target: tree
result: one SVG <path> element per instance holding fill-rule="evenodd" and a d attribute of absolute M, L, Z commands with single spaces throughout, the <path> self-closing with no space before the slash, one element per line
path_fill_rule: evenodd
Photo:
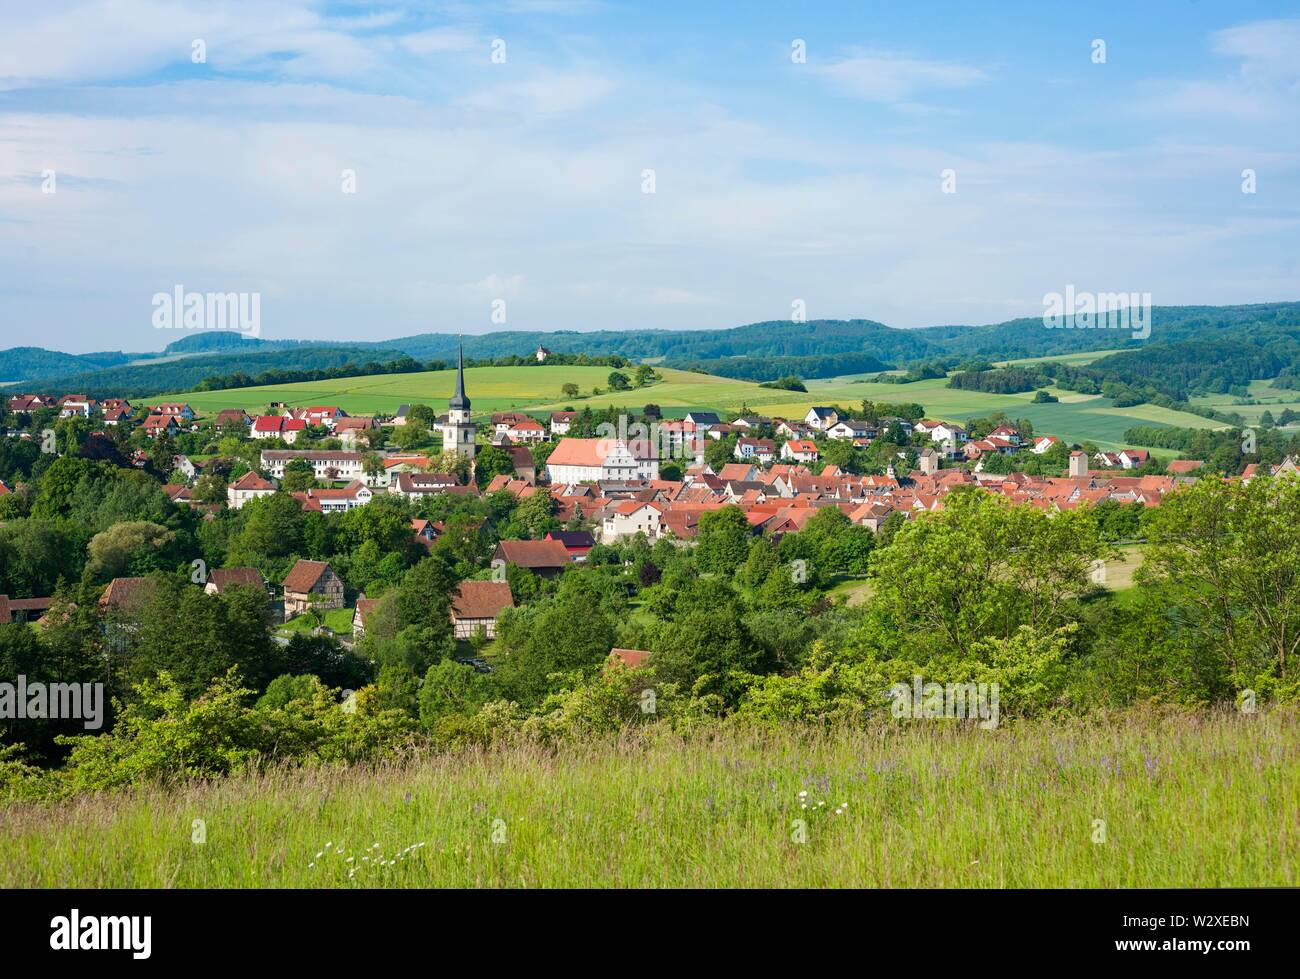
<path fill-rule="evenodd" d="M 167 565 L 169 556 L 174 565 L 177 555 L 170 553 L 177 536 L 165 527 L 146 521 L 136 521 L 117 524 L 93 537 L 88 546 L 89 558 L 85 573 L 93 580 L 106 581 L 112 578 L 127 576 L 143 576 L 153 571 L 161 570 Z"/>
<path fill-rule="evenodd" d="M 448 659 L 431 666 L 425 675 L 418 697 L 420 721 L 426 729 L 432 729 L 438 719 L 452 714 L 466 715 L 474 713 L 492 697 L 493 687 L 489 677 L 479 673 L 472 667 Z"/>
<path fill-rule="evenodd" d="M 561 391 L 563 396 L 567 398 L 576 398 L 579 394 L 579 386 L 575 383 L 567 382 L 562 385 Z"/>
<path fill-rule="evenodd" d="M 698 524 L 698 536 L 697 559 L 702 570 L 730 577 L 747 558 L 751 528 L 743 510 L 733 504 L 719 509 L 701 513 Z"/>
<path fill-rule="evenodd" d="M 480 488 L 486 487 L 496 475 L 501 475 L 515 476 L 515 469 L 513 461 L 508 453 L 498 446 L 486 445 L 476 456 L 474 465 L 475 481 Z"/>
<path fill-rule="evenodd" d="M 311 462 L 306 459 L 299 458 L 291 461 L 285 465 L 282 487 L 286 493 L 302 492 L 316 487 L 315 470 Z"/>
<path fill-rule="evenodd" d="M 610 389 L 616 391 L 622 391 L 629 390 L 631 386 L 628 376 L 618 371 L 612 371 L 607 378 L 607 384 Z"/>
<path fill-rule="evenodd" d="M 1297 676 L 1297 652 L 1300 648 L 1300 479 L 1286 474 L 1275 478 L 1258 476 L 1247 483 L 1205 477 L 1190 488 L 1168 495 L 1149 517 L 1146 528 L 1149 544 L 1138 579 L 1166 585 L 1165 599 L 1184 627 L 1221 649 L 1237 688 L 1251 687 L 1262 693 L 1278 682 Z"/>

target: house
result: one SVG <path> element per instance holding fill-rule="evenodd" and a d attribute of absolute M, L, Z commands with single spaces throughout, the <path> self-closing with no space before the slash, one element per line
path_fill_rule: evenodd
<path fill-rule="evenodd" d="M 1125 449 L 1118 454 L 1119 464 L 1124 469 L 1131 469 L 1138 468 L 1148 462 L 1150 458 L 1150 454 L 1148 450 L 1131 449 Z"/>
<path fill-rule="evenodd" d="M 814 406 L 809 408 L 804 418 L 804 423 L 817 431 L 825 431 L 836 423 L 840 419 L 837 413 L 832 407 L 820 406 Z"/>
<path fill-rule="evenodd" d="M 30 394 L 20 394 L 9 397 L 8 409 L 13 412 L 30 412 L 45 408 L 54 407 L 56 403 L 53 397 Z"/>
<path fill-rule="evenodd" d="M 1199 470 L 1205 465 L 1204 461 L 1198 460 L 1174 460 L 1167 464 L 1166 470 L 1169 475 L 1189 475 Z"/>
<path fill-rule="evenodd" d="M 331 609 L 342 608 L 344 604 L 344 583 L 335 573 L 327 562 L 298 560 L 283 582 L 285 619 L 290 619 L 313 608 Z"/>
<path fill-rule="evenodd" d="M 214 427 L 219 430 L 231 429 L 243 433 L 247 430 L 252 423 L 252 418 L 242 409 L 235 408 L 222 410 L 214 417 Z"/>
<path fill-rule="evenodd" d="M 0 624 L 21 623 L 38 620 L 51 606 L 53 602 L 52 597 L 40 597 L 21 599 L 10 598 L 6 595 L 0 595 Z"/>
<path fill-rule="evenodd" d="M 454 474 L 440 473 L 397 472 L 389 483 L 388 492 L 402 496 L 414 501 L 431 495 L 452 491 L 469 490 L 473 487 L 461 487 L 458 479 Z"/>
<path fill-rule="evenodd" d="M 547 474 L 551 484 L 566 484 L 607 480 L 656 480 L 659 476 L 659 465 L 656 446 L 653 440 L 587 439 L 563 437 L 547 460 Z"/>
<path fill-rule="evenodd" d="M 721 423 L 718 415 L 713 412 L 697 411 L 687 412 L 684 420 L 690 422 L 695 425 L 698 430 L 705 432 L 715 427 Z"/>
<path fill-rule="evenodd" d="M 827 438 L 836 440 L 861 438 L 866 439 L 875 438 L 876 430 L 867 422 L 863 420 L 839 419 L 824 430 Z"/>
<path fill-rule="evenodd" d="M 552 436 L 564 435 L 568 433 L 573 423 L 579 416 L 579 412 L 575 411 L 557 411 L 551 413 L 549 423 Z"/>
<path fill-rule="evenodd" d="M 543 577 L 550 577 L 560 573 L 573 562 L 565 545 L 557 540 L 506 540 L 498 543 L 492 559 L 493 566 L 512 564 L 529 570 Z"/>
<path fill-rule="evenodd" d="M 262 466 L 273 478 L 282 479 L 286 465 L 297 460 L 306 460 L 312 467 L 316 479 L 324 482 L 364 480 L 364 455 L 358 452 L 331 450 L 263 450 L 260 457 Z"/>
<path fill-rule="evenodd" d="M 175 418 L 178 423 L 186 423 L 194 420 L 195 414 L 191 406 L 185 403 L 165 403 L 154 406 L 151 410 L 151 414 L 159 414 Z"/>
<path fill-rule="evenodd" d="M 322 427 L 333 431 L 338 421 L 347 416 L 346 412 L 336 406 L 314 406 L 312 407 L 291 409 L 289 413 L 291 417 L 304 421 L 308 427 Z"/>
<path fill-rule="evenodd" d="M 608 659 L 610 666 L 620 665 L 629 669 L 638 669 L 646 666 L 648 658 L 653 654 L 649 651 L 629 649 L 614 647 L 610 652 Z"/>
<path fill-rule="evenodd" d="M 536 351 L 535 356 L 538 363 L 544 363 L 552 352 L 540 344 Z"/>
<path fill-rule="evenodd" d="M 748 482 L 757 481 L 761 471 L 751 463 L 728 463 L 721 468 L 717 475 L 722 482 Z"/>
<path fill-rule="evenodd" d="M 481 628 L 489 639 L 494 639 L 496 632 L 496 616 L 505 609 L 515 607 L 509 582 L 469 580 L 461 582 L 451 597 L 450 615 L 455 639 L 468 640 Z"/>
<path fill-rule="evenodd" d="M 607 513 L 603 522 L 602 539 L 603 543 L 613 543 L 620 539 L 642 533 L 651 541 L 658 539 L 660 528 L 661 508 L 658 504 L 633 500 L 625 500 L 614 505 Z"/>
<path fill-rule="evenodd" d="M 281 415 L 259 416 L 254 420 L 249 435 L 255 439 L 280 439 L 287 444 L 293 444 L 301 433 L 306 429 L 307 424 L 305 420 Z"/>
<path fill-rule="evenodd" d="M 371 616 L 382 600 L 365 598 L 363 594 L 357 599 L 352 622 L 352 637 L 355 642 L 363 638 L 370 621 Z"/>
<path fill-rule="evenodd" d="M 58 401 L 60 407 L 59 416 L 63 418 L 79 415 L 88 419 L 97 409 L 97 402 L 84 395 L 66 395 Z"/>
<path fill-rule="evenodd" d="M 1118 453 L 1099 451 L 1094 454 L 1093 459 L 1100 466 L 1110 468 L 1117 468 L 1121 467 L 1121 461 Z"/>
<path fill-rule="evenodd" d="M 120 577 L 112 580 L 106 587 L 99 600 L 100 610 L 107 612 L 129 612 L 146 598 L 148 578 L 142 577 Z"/>
<path fill-rule="evenodd" d="M 770 463 L 775 458 L 776 450 L 775 444 L 772 440 L 744 437 L 740 437 L 737 441 L 734 451 L 735 458 L 743 460 L 754 460 L 762 464 Z"/>
<path fill-rule="evenodd" d="M 441 525 L 422 518 L 411 518 L 411 529 L 414 536 L 427 545 L 433 543 L 438 537 Z"/>
<path fill-rule="evenodd" d="M 1056 445 L 1061 444 L 1061 440 L 1054 436 L 1046 436 L 1035 439 L 1031 451 L 1035 454 L 1044 454 Z"/>
<path fill-rule="evenodd" d="M 405 426 L 410 415 L 411 405 L 407 404 L 399 405 L 396 413 L 391 420 L 391 424 L 395 426 Z"/>
<path fill-rule="evenodd" d="M 531 419 L 527 414 L 516 412 L 496 412 L 491 415 L 491 422 L 495 436 L 502 436 L 507 434 L 512 426 Z"/>
<path fill-rule="evenodd" d="M 152 414 L 144 420 L 141 426 L 142 431 L 150 438 L 157 438 L 163 435 L 174 436 L 180 431 L 180 427 L 175 416 L 156 414 Z"/>
<path fill-rule="evenodd" d="M 558 541 L 562 543 L 574 562 L 581 562 L 585 561 L 589 552 L 596 542 L 590 532 L 583 530 L 577 531 L 553 531 L 548 533 L 545 539 Z"/>
<path fill-rule="evenodd" d="M 539 443 L 547 440 L 547 431 L 543 425 L 528 415 L 508 426 L 505 435 L 514 443 Z"/>
<path fill-rule="evenodd" d="M 304 509 L 318 510 L 323 513 L 342 512 L 368 504 L 373 497 L 373 492 L 362 480 L 354 480 L 342 488 L 311 488 L 300 494 L 296 494 L 304 504 Z"/>
<path fill-rule="evenodd" d="M 342 417 L 335 420 L 333 427 L 333 433 L 346 447 L 354 448 L 365 433 L 379 428 L 377 420 L 373 417 Z"/>
<path fill-rule="evenodd" d="M 227 486 L 227 504 L 232 509 L 239 509 L 250 500 L 258 497 L 270 495 L 276 492 L 277 488 L 276 484 L 261 477 L 257 472 L 251 470 Z"/>
<path fill-rule="evenodd" d="M 260 589 L 265 593 L 267 586 L 266 581 L 258 570 L 254 567 L 237 567 L 233 568 L 214 569 L 210 572 L 204 590 L 208 594 L 220 594 L 231 587 L 238 586 Z"/>
<path fill-rule="evenodd" d="M 514 470 L 517 477 L 531 485 L 536 482 L 536 464 L 531 450 L 526 446 L 503 446 L 503 450 L 509 455 L 514 466 Z"/>
<path fill-rule="evenodd" d="M 808 440 L 789 440 L 782 445 L 780 455 L 782 459 L 803 462 L 812 462 L 817 460 L 819 454 L 815 442 Z"/>
<path fill-rule="evenodd" d="M 986 438 L 991 439 L 1002 439 L 1017 447 L 1022 444 L 1022 440 L 1018 430 L 1010 426 L 1003 425 L 996 428 L 989 432 Z"/>

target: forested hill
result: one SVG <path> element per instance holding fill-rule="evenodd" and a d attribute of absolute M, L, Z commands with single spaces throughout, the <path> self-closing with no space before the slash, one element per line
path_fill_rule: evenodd
<path fill-rule="evenodd" d="M 983 326 L 941 326 L 904 330 L 869 320 L 768 321 L 724 329 L 684 331 L 509 331 L 463 337 L 466 356 L 473 359 L 531 358 L 538 345 L 555 352 L 596 357 L 617 356 L 748 380 L 767 381 L 791 375 L 816 378 L 932 363 L 949 370 L 965 362 L 1043 357 L 1087 350 L 1133 351 L 1132 355 L 1103 361 L 1126 386 L 1155 386 L 1172 398 L 1213 385 L 1225 391 L 1259 376 L 1292 378 L 1300 386 L 1300 302 L 1226 307 L 1154 307 L 1149 339 L 1135 339 L 1130 331 L 1107 329 L 1047 329 L 1039 316 Z M 190 389 L 213 376 L 261 375 L 270 370 L 334 370 L 411 358 L 422 363 L 453 359 L 458 338 L 454 332 L 423 334 L 379 342 L 333 343 L 244 339 L 232 333 L 195 333 L 180 338 L 161 353 L 69 355 L 30 347 L 0 352 L 8 379 L 47 393 L 79 392 L 136 396 Z M 1163 383 L 1161 364 L 1178 364 L 1176 383 Z"/>

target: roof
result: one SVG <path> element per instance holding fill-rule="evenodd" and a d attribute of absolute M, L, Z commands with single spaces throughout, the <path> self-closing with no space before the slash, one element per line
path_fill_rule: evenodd
<path fill-rule="evenodd" d="M 236 585 L 243 585 L 265 589 L 265 583 L 260 572 L 254 567 L 240 567 L 216 569 L 210 573 L 208 583 L 214 585 L 218 592 L 228 587 Z"/>
<path fill-rule="evenodd" d="M 573 438 L 567 437 L 560 440 L 548 458 L 548 465 L 559 465 L 597 467 L 602 465 L 605 454 L 605 440 L 590 438 Z"/>
<path fill-rule="evenodd" d="M 651 651 L 620 648 L 614 647 L 610 652 L 609 657 L 611 661 L 617 661 L 626 667 L 634 669 L 644 666 L 648 658 L 652 655 Z"/>
<path fill-rule="evenodd" d="M 299 560 L 283 581 L 284 591 L 305 594 L 311 592 L 325 572 L 330 570 L 329 563 L 307 560 Z"/>
<path fill-rule="evenodd" d="M 100 599 L 100 606 L 120 608 L 140 597 L 139 595 L 140 587 L 149 579 L 142 577 L 124 577 L 113 579 L 106 588 Z"/>
<path fill-rule="evenodd" d="M 815 442 L 808 440 L 790 440 L 785 444 L 791 452 L 811 453 L 816 454 L 818 450 Z"/>
<path fill-rule="evenodd" d="M 500 611 L 514 606 L 513 597 L 508 582 L 471 580 L 462 582 L 451 597 L 451 609 L 453 617 L 465 619 L 495 618 Z"/>
<path fill-rule="evenodd" d="M 585 530 L 571 531 L 562 531 L 552 531 L 547 534 L 547 539 L 560 541 L 568 549 L 591 548 L 595 542 L 591 533 Z"/>
<path fill-rule="evenodd" d="M 359 598 L 356 603 L 354 615 L 359 615 L 363 629 L 367 626 L 367 621 L 370 615 L 380 604 L 382 599 L 376 598 L 372 599 L 364 598 Z"/>
<path fill-rule="evenodd" d="M 231 490 L 275 490 L 275 484 L 263 478 L 254 471 L 250 470 L 230 485 Z"/>
<path fill-rule="evenodd" d="M 564 544 L 557 540 L 508 540 L 499 542 L 494 557 L 524 568 L 550 568 L 566 566 L 571 563 L 571 558 Z"/>
<path fill-rule="evenodd" d="M 1193 472 L 1202 468 L 1206 464 L 1200 460 L 1173 460 L 1167 466 L 1167 472 L 1174 474 L 1183 474 Z"/>

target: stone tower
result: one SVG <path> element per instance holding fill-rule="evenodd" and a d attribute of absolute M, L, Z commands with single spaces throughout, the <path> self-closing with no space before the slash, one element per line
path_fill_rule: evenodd
<path fill-rule="evenodd" d="M 1086 453 L 1082 451 L 1076 450 L 1071 453 L 1069 460 L 1069 476 L 1073 478 L 1084 478 L 1088 476 L 1088 457 Z"/>
<path fill-rule="evenodd" d="M 455 390 L 448 404 L 448 413 L 442 426 L 443 452 L 454 451 L 472 460 L 475 456 L 476 448 L 475 438 L 476 426 L 472 423 L 470 413 L 471 402 L 465 393 L 464 383 L 463 350 L 458 343 L 458 354 L 457 377 Z"/>

